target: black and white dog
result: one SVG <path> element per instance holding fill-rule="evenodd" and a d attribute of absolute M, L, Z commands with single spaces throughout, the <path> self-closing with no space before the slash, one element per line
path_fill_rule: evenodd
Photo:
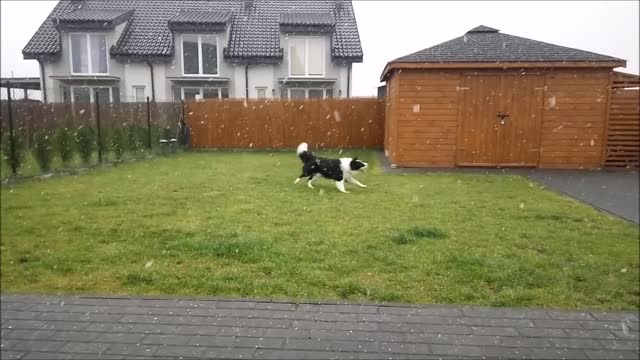
<path fill-rule="evenodd" d="M 295 180 L 294 184 L 297 184 L 302 178 L 307 177 L 307 187 L 314 188 L 312 184 L 317 178 L 322 177 L 329 179 L 334 180 L 338 190 L 344 193 L 349 193 L 345 189 L 345 181 L 356 185 L 363 188 L 367 187 L 353 177 L 354 173 L 364 171 L 368 168 L 368 164 L 355 158 L 349 158 L 329 159 L 318 157 L 308 150 L 308 143 L 301 143 L 297 148 L 297 153 L 303 164 L 302 170 L 302 174 Z"/>

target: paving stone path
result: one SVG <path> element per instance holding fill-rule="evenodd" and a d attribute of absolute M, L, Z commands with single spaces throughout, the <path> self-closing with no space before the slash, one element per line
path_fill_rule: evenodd
<path fill-rule="evenodd" d="M 128 359 L 173 358 L 328 359 L 387 359 L 480 358 L 639 359 L 638 312 L 591 312 L 498 308 L 329 303 L 300 303 L 253 300 L 201 299 L 190 300 L 178 299 L 69 297 L 17 295 L 3 294 L 1 298 L 1 359 Z"/>

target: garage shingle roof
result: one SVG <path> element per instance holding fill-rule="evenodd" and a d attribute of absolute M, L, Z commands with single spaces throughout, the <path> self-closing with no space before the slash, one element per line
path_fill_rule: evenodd
<path fill-rule="evenodd" d="M 465 35 L 402 57 L 392 61 L 392 63 L 401 62 L 432 63 L 455 62 L 537 62 L 586 61 L 590 62 L 607 61 L 621 61 L 621 59 L 582 50 L 561 46 L 501 33 L 496 29 L 481 25 L 468 31 Z"/>
<path fill-rule="evenodd" d="M 118 42 L 111 49 L 111 54 L 124 56 L 151 57 L 174 56 L 173 34 L 169 28 L 169 21 L 182 11 L 193 12 L 233 12 L 229 37 L 223 53 L 227 59 L 282 58 L 282 47 L 280 43 L 280 17 L 282 13 L 292 12 L 314 14 L 333 14 L 335 18 L 335 27 L 332 33 L 331 54 L 334 59 L 341 59 L 358 62 L 362 61 L 363 54 L 354 12 L 350 0 L 253 0 L 251 7 L 245 9 L 245 1 L 227 0 L 83 0 L 79 1 L 60 1 L 23 50 L 24 58 L 34 58 L 45 55 L 60 55 L 60 37 L 51 19 L 80 9 L 91 10 L 123 11 L 133 9 L 134 11 Z M 342 6 L 336 7 L 337 1 L 342 2 Z"/>

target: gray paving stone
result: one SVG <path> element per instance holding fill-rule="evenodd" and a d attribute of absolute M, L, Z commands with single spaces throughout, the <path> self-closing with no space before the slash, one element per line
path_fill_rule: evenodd
<path fill-rule="evenodd" d="M 35 305 L 28 303 L 1 302 L 0 306 L 0 310 L 3 311 L 7 310 L 22 311 L 26 310 Z M 37 311 L 39 310 L 35 310 L 33 311 Z"/>
<path fill-rule="evenodd" d="M 463 316 L 462 310 L 455 308 L 428 308 L 406 307 L 391 307 L 380 306 L 378 309 L 379 313 L 385 315 L 412 315 L 435 316 Z"/>
<path fill-rule="evenodd" d="M 134 333 L 93 333 L 95 336 L 93 340 L 97 342 L 108 343 L 135 344 L 140 343 L 145 338 L 146 334 Z"/>
<path fill-rule="evenodd" d="M 462 310 L 464 316 L 475 317 L 481 317 L 496 318 L 500 319 L 504 318 L 513 319 L 548 319 L 550 318 L 546 311 L 542 310 L 518 309 L 485 308 L 469 307 L 464 307 Z"/>
<path fill-rule="evenodd" d="M 431 354 L 432 345 L 426 344 L 420 344 L 398 343 L 388 343 L 384 342 L 379 344 L 380 351 L 389 353 L 402 354 Z"/>
<path fill-rule="evenodd" d="M 522 336 L 531 337 L 567 337 L 566 329 L 561 329 L 539 328 L 518 328 L 517 330 Z"/>
<path fill-rule="evenodd" d="M 61 349 L 65 343 L 61 342 L 42 340 L 25 340 L 23 341 L 16 341 L 16 343 L 11 346 L 11 350 L 16 351 L 22 351 L 29 352 L 33 351 L 46 352 L 54 352 Z"/>
<path fill-rule="evenodd" d="M 516 328 L 510 327 L 472 327 L 472 333 L 475 335 L 485 335 L 506 336 L 519 336 L 518 332 Z M 521 328 L 524 329 L 531 329 L 529 328 Z"/>
<path fill-rule="evenodd" d="M 100 354 L 111 345 L 107 343 L 96 343 L 74 342 L 69 342 L 59 349 L 60 352 L 67 353 L 96 354 Z"/>
<path fill-rule="evenodd" d="M 209 347 L 230 347 L 234 345 L 235 341 L 234 337 L 218 336 L 199 336 L 197 337 L 193 337 L 189 339 L 186 345 L 190 346 Z"/>
<path fill-rule="evenodd" d="M 610 313 L 604 312 L 602 313 L 595 313 L 591 314 L 598 320 L 611 321 L 623 321 L 625 320 L 633 322 L 638 322 L 638 314 L 624 313 L 612 312 Z"/>
<path fill-rule="evenodd" d="M 619 321 L 579 321 L 582 328 L 589 329 L 594 329 L 615 330 L 623 330 L 623 322 Z"/>
<path fill-rule="evenodd" d="M 530 358 L 533 354 L 533 349 L 521 348 L 511 348 L 487 346 L 472 346 L 450 345 L 445 345 L 435 344 L 431 346 L 432 354 L 437 355 L 462 356 L 478 358 L 486 357 L 491 358 Z"/>
<path fill-rule="evenodd" d="M 169 345 L 165 346 L 159 346 L 155 354 L 156 357 L 176 358 L 180 357 L 187 358 L 197 358 L 202 357 L 202 353 L 204 352 L 205 348 L 192 346 L 176 346 Z"/>
<path fill-rule="evenodd" d="M 598 349 L 603 347 L 598 340 L 592 339 L 582 339 L 560 338 L 550 339 L 554 347 L 558 348 L 569 349 Z"/>
<path fill-rule="evenodd" d="M 68 331 L 78 331 L 85 330 L 93 323 L 87 322 L 82 322 L 60 321 L 45 321 L 41 327 L 41 329 L 45 330 Z"/>
<path fill-rule="evenodd" d="M 141 344 L 162 345 L 187 345 L 191 340 L 196 339 L 200 339 L 200 335 L 160 335 L 155 334 L 151 335 L 143 335 L 143 339 L 139 341 Z"/>
<path fill-rule="evenodd" d="M 8 320 L 2 319 L 0 327 L 7 329 L 38 329 L 42 328 L 46 323 L 42 321 L 30 320 Z"/>
<path fill-rule="evenodd" d="M 615 313 L 470 307 L 408 306 L 364 304 L 320 303 L 301 304 L 265 301 L 205 300 L 51 297 L 27 297 L 24 304 L 9 295 L 1 295 L 7 302 L 2 304 L 2 354 L 28 355 L 39 359 L 50 353 L 52 358 L 220 358 L 333 358 L 348 359 L 484 357 L 491 358 L 638 358 L 638 322 L 636 313 Z"/>
<path fill-rule="evenodd" d="M 4 360 L 5 359 L 18 359 L 22 358 L 25 354 L 24 352 L 10 351 L 6 351 L 0 350 L 0 359 Z"/>
<path fill-rule="evenodd" d="M 567 336 L 575 338 L 583 338 L 604 339 L 613 339 L 616 337 L 612 331 L 608 330 L 583 329 L 566 329 L 564 330 L 567 334 Z"/>
<path fill-rule="evenodd" d="M 585 351 L 576 349 L 531 349 L 532 354 L 531 354 L 530 358 L 535 359 L 589 359 Z"/>
<path fill-rule="evenodd" d="M 576 329 L 582 328 L 581 323 L 577 321 L 571 320 L 533 320 L 535 326 L 542 328 L 561 328 L 565 329 L 570 328 L 578 328 Z"/>
<path fill-rule="evenodd" d="M 97 359 L 102 360 L 116 360 L 125 359 L 129 360 L 136 359 L 136 357 L 127 357 L 118 355 L 114 355 L 100 354 L 101 355 L 93 354 L 77 354 L 70 357 L 67 357 L 68 359 L 87 360 Z M 145 357 L 141 359 L 150 359 L 147 357 Z M 64 354 L 67 355 L 71 355 L 69 354 Z"/>
<path fill-rule="evenodd" d="M 589 313 L 585 312 L 569 312 L 553 311 L 549 311 L 548 313 L 551 319 L 556 320 L 596 320 L 596 318 Z"/>
<path fill-rule="evenodd" d="M 600 340 L 600 342 L 604 347 L 605 349 L 622 350 L 633 350 L 637 351 L 640 350 L 639 346 L 640 346 L 637 340 Z"/>
<path fill-rule="evenodd" d="M 286 339 L 280 338 L 267 338 L 245 337 L 237 337 L 233 345 L 233 348 L 250 348 L 254 349 L 258 348 L 262 348 L 279 349 L 283 348 Z"/>
<path fill-rule="evenodd" d="M 356 353 L 351 356 L 345 353 L 322 351 L 312 351 L 290 350 L 277 350 L 263 349 L 265 350 L 258 349 L 253 355 L 254 358 L 261 359 L 297 359 L 295 360 L 304 359 L 310 360 L 333 359 L 343 359 L 356 358 Z"/>
<path fill-rule="evenodd" d="M 24 355 L 21 359 L 30 360 L 44 360 L 65 359 L 69 359 L 69 354 L 49 352 L 29 352 Z"/>
<path fill-rule="evenodd" d="M 291 311 L 295 311 L 297 307 L 297 305 L 296 304 L 286 303 L 266 303 L 262 302 L 256 304 L 255 309 L 262 310 L 270 310 Z"/>
<path fill-rule="evenodd" d="M 111 344 L 104 352 L 105 354 L 110 355 L 114 355 L 135 356 L 153 356 L 159 347 L 154 345 L 120 344 Z"/>
<path fill-rule="evenodd" d="M 631 359 L 636 360 L 640 358 L 640 355 L 636 352 L 632 351 L 628 351 L 596 350 L 585 350 L 585 352 L 590 359 L 596 359 L 600 360 L 605 359 Z"/>

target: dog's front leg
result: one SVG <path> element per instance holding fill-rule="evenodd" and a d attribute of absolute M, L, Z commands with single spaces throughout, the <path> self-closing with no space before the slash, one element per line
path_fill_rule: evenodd
<path fill-rule="evenodd" d="M 356 179 L 353 177 L 351 176 L 346 179 L 347 181 L 356 185 L 362 188 L 366 188 L 367 186 L 361 183 Z"/>
<path fill-rule="evenodd" d="M 319 175 L 315 174 L 308 178 L 307 182 L 307 186 L 312 189 L 314 189 L 312 182 L 316 180 L 318 176 Z"/>
<path fill-rule="evenodd" d="M 340 181 L 336 181 L 336 186 L 340 192 L 344 193 L 348 193 L 345 188 L 344 179 Z"/>

